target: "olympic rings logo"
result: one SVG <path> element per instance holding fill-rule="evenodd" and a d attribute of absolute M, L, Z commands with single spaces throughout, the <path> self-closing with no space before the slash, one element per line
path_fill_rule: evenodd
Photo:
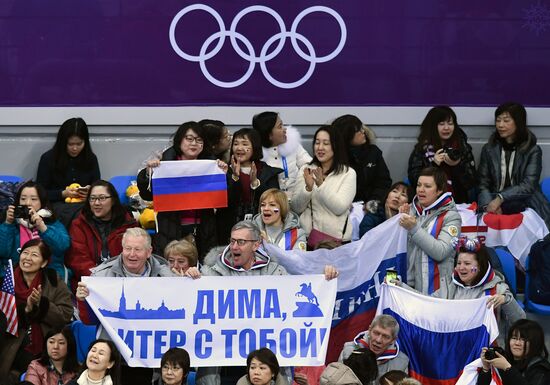
<path fill-rule="evenodd" d="M 304 84 L 313 74 L 316 64 L 327 62 L 335 58 L 341 51 L 345 45 L 347 34 L 346 26 L 341 16 L 333 9 L 323 6 L 314 6 L 307 8 L 298 14 L 292 24 L 290 31 L 286 30 L 285 24 L 281 16 L 271 8 L 260 5 L 249 6 L 238 13 L 233 20 L 229 30 L 226 30 L 223 19 L 217 11 L 205 4 L 194 4 L 186 7 L 177 13 L 170 25 L 169 34 L 170 43 L 175 52 L 183 59 L 193 62 L 199 62 L 202 73 L 210 82 L 219 87 L 226 88 L 235 88 L 249 80 L 258 62 L 264 76 L 270 83 L 279 88 L 288 89 L 296 88 Z M 175 37 L 176 26 L 183 16 L 194 10 L 202 10 L 212 15 L 219 27 L 219 31 L 214 33 L 205 40 L 200 49 L 199 55 L 191 55 L 180 49 Z M 303 18 L 314 12 L 321 12 L 329 14 L 337 21 L 340 29 L 340 40 L 337 46 L 330 54 L 318 57 L 312 44 L 305 36 L 297 32 L 298 27 Z M 224 81 L 216 79 L 208 70 L 206 66 L 206 61 L 217 55 L 222 48 L 227 37 L 229 37 L 232 47 L 239 56 L 250 63 L 243 77 L 233 81 Z M 287 38 L 290 38 L 293 49 L 303 59 L 309 62 L 308 70 L 301 78 L 293 82 L 282 82 L 274 78 L 268 71 L 267 62 L 276 57 L 282 50 Z M 262 47 L 258 57 L 249 39 L 237 31 L 238 22 L 246 15 L 253 12 L 263 12 L 272 16 L 278 24 L 280 31 L 268 39 Z M 298 40 L 304 45 L 308 52 L 304 52 L 298 44 Z M 247 53 L 240 47 L 237 41 L 241 42 L 246 48 Z M 270 48 L 278 41 L 274 50 L 268 54 Z M 209 51 L 211 44 L 217 40 L 216 45 Z"/>

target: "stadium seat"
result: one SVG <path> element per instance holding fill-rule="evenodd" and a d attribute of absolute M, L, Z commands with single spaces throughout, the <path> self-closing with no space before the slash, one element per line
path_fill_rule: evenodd
<path fill-rule="evenodd" d="M 13 175 L 0 175 L 0 182 L 12 182 L 16 183 L 23 182 L 23 178 Z"/>
<path fill-rule="evenodd" d="M 137 179 L 135 175 L 122 175 L 118 176 L 114 176 L 109 180 L 113 185 L 118 193 L 121 204 L 126 205 L 128 204 L 128 199 L 126 195 L 126 190 L 132 181 Z"/>
<path fill-rule="evenodd" d="M 191 371 L 188 373 L 187 380 L 187 385 L 195 385 L 196 381 L 196 373 L 195 371 Z"/>
<path fill-rule="evenodd" d="M 543 179 L 541 183 L 541 189 L 547 200 L 550 201 L 550 177 L 546 177 L 548 178 Z"/>
<path fill-rule="evenodd" d="M 505 249 L 501 248 L 495 248 L 495 251 L 501 263 L 503 273 L 504 273 L 506 280 L 510 286 L 510 289 L 515 295 L 517 291 L 515 264 L 514 258 L 515 259 L 511 253 Z"/>
<path fill-rule="evenodd" d="M 83 323 L 79 319 L 71 323 L 70 327 L 76 341 L 77 353 L 77 358 L 80 363 L 84 362 L 86 358 L 87 353 L 89 346 L 96 338 L 97 326 L 95 325 L 87 325 Z"/>
<path fill-rule="evenodd" d="M 550 306 L 548 305 L 538 304 L 534 302 L 530 299 L 530 291 L 529 293 L 530 278 L 529 255 L 526 261 L 527 270 L 526 275 L 525 289 L 524 300 L 526 310 L 535 313 L 545 315 L 550 315 Z"/>

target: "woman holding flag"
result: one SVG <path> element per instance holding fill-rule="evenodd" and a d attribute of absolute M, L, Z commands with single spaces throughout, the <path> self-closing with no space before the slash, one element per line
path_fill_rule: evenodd
<path fill-rule="evenodd" d="M 446 276 L 450 276 L 453 270 L 455 253 L 451 240 L 459 235 L 461 224 L 461 218 L 458 213 L 451 193 L 446 192 L 447 178 L 443 170 L 436 168 L 430 167 L 421 171 L 416 188 L 416 195 L 413 200 L 412 207 L 408 204 L 402 205 L 399 210 L 402 214 L 398 223 L 408 231 L 407 264 L 407 284 L 423 294 L 431 294 L 439 289 L 444 282 Z"/>
<path fill-rule="evenodd" d="M 13 269 L 13 282 L 17 311 L 18 337 L 9 337 L 4 348 L 3 361 L 0 365 L 0 374 L 2 369 L 12 367 L 20 371 L 26 371 L 28 365 L 32 359 L 39 357 L 44 348 L 44 336 L 51 330 L 65 325 L 70 322 L 73 312 L 71 293 L 67 286 L 52 269 L 46 268 L 51 257 L 51 251 L 44 241 L 38 238 L 30 240 L 23 245 L 18 266 Z"/>
<path fill-rule="evenodd" d="M 154 238 L 154 249 L 156 254 L 161 255 L 168 242 L 186 237 L 192 237 L 196 244 L 201 257 L 205 255 L 212 247 L 216 246 L 216 222 L 213 209 L 195 209 L 191 210 L 162 212 L 157 215 L 158 232 Z M 191 121 L 182 124 L 174 134 L 172 146 L 163 152 L 160 159 L 156 158 L 147 161 L 146 167 L 138 173 L 137 180 L 140 195 L 143 199 L 151 201 L 154 194 L 152 190 L 150 181 L 155 168 L 159 166 L 161 161 L 211 159 L 209 152 L 205 150 L 205 135 L 203 127 L 196 122 Z M 220 168 L 227 173 L 227 164 L 221 161 L 217 161 Z"/>

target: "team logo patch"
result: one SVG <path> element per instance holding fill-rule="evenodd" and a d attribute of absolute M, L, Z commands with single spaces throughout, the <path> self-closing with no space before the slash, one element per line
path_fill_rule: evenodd
<path fill-rule="evenodd" d="M 459 232 L 457 227 L 453 225 L 451 226 L 449 226 L 449 231 L 450 235 L 454 237 L 458 236 L 458 234 Z"/>

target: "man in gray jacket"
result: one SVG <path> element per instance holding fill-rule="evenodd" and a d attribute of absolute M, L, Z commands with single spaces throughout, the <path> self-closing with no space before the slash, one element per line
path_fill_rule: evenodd
<path fill-rule="evenodd" d="M 399 325 L 396 319 L 390 315 L 384 314 L 380 314 L 374 318 L 368 330 L 360 333 L 355 337 L 354 341 L 346 342 L 339 357 L 339 362 L 342 362 L 350 356 L 355 349 L 367 347 L 376 355 L 378 364 L 378 379 L 386 373 L 392 370 L 399 370 L 408 373 L 409 358 L 400 350 L 399 345 L 396 340 L 399 332 Z"/>
<path fill-rule="evenodd" d="M 170 269 L 168 262 L 163 258 L 153 254 L 152 253 L 151 239 L 148 233 L 142 228 L 129 228 L 125 232 L 122 238 L 122 253 L 119 255 L 108 260 L 91 270 L 92 276 L 101 277 L 166 277 L 177 276 Z M 123 384 L 150 384 L 153 371 L 148 368 L 131 368 L 123 364 L 121 373 Z M 90 321 L 91 309 L 83 302 L 89 294 L 89 290 L 84 282 L 79 282 L 76 294 L 78 300 L 78 307 L 80 311 L 81 319 L 86 323 L 94 323 L 94 321 Z M 110 339 L 106 332 L 100 327 L 100 338 Z"/>
<path fill-rule="evenodd" d="M 202 276 L 246 276 L 269 275 L 288 275 L 286 269 L 271 258 L 260 248 L 262 241 L 260 231 L 257 225 L 250 221 L 241 221 L 234 225 L 231 231 L 230 244 L 219 253 L 221 249 L 213 249 L 206 257 L 203 265 L 200 270 L 191 266 L 186 272 L 186 276 L 196 279 Z M 221 384 L 220 368 L 215 367 L 198 368 L 196 379 L 197 385 L 217 385 Z M 329 280 L 337 277 L 338 273 L 334 266 L 326 265 L 324 269 L 325 278 Z"/>

